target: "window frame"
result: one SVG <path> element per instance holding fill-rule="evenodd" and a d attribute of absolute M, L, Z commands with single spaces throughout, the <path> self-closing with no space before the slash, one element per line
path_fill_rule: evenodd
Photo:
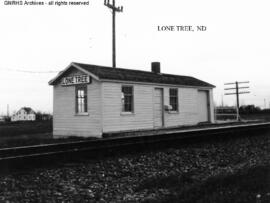
<path fill-rule="evenodd" d="M 87 85 L 76 85 L 75 88 L 75 114 L 78 115 L 88 115 L 88 102 Z M 78 92 L 79 90 L 83 90 L 84 92 L 83 97 L 80 97 L 79 96 Z M 79 98 L 82 98 L 83 103 L 79 104 Z M 82 107 L 84 108 L 84 111 L 78 111 L 83 108 Z M 78 106 L 80 105 L 80 107 Z"/>
<path fill-rule="evenodd" d="M 121 88 L 121 114 L 133 114 L 134 112 L 134 86 L 130 85 L 122 85 Z M 126 96 L 125 98 L 125 93 L 123 92 L 123 88 L 131 88 L 131 94 L 127 95 L 131 97 L 130 102 L 131 100 L 130 104 L 131 102 L 131 110 L 127 109 L 126 111 L 125 107 L 126 105 L 125 101 L 126 102 L 125 100 Z"/>
<path fill-rule="evenodd" d="M 171 112 L 179 112 L 179 95 L 178 91 L 179 92 L 178 88 L 169 88 L 169 104 L 170 104 L 172 108 Z M 176 95 L 173 95 L 172 92 L 174 90 L 176 90 Z M 173 104 L 174 100 L 173 102 L 174 98 L 176 100 L 175 103 L 176 104 Z M 174 109 L 174 105 L 176 105 L 176 109 Z"/>

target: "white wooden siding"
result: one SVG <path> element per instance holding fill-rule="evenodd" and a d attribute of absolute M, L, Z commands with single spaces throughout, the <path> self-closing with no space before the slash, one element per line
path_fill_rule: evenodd
<path fill-rule="evenodd" d="M 153 128 L 153 107 L 152 86 L 142 85 L 133 85 L 134 99 L 134 113 L 130 114 L 122 113 L 121 110 L 121 91 L 122 83 L 109 83 L 105 82 L 101 85 L 103 86 L 102 92 L 103 90 L 103 132 L 121 131 L 128 130 L 149 129 Z M 123 83 L 124 86 L 128 84 Z M 131 83 L 127 85 L 132 85 Z"/>
<path fill-rule="evenodd" d="M 103 97 L 103 132 L 123 131 L 128 130 L 149 129 L 153 129 L 155 125 L 154 122 L 155 122 L 154 99 L 155 88 L 163 88 L 164 105 L 169 105 L 169 87 L 148 85 L 133 84 L 104 82 L 102 85 Z M 194 88 L 184 88 L 180 87 L 182 88 L 178 88 L 178 92 L 179 112 L 164 112 L 164 127 L 169 127 L 185 125 L 193 125 L 199 123 L 198 112 L 198 89 Z M 121 114 L 121 85 L 132 85 L 134 88 L 134 114 Z"/>
<path fill-rule="evenodd" d="M 92 136 L 100 137 L 102 135 L 101 116 L 101 84 L 97 81 L 93 79 L 91 84 L 87 84 L 87 93 L 88 111 L 89 115 L 76 115 L 75 110 L 75 86 L 62 86 L 58 84 L 54 86 L 53 122 L 53 131 L 54 137 L 71 136 L 83 136 L 87 137 Z M 83 74 L 77 71 L 73 71 L 70 75 L 79 74 Z"/>
<path fill-rule="evenodd" d="M 183 125 L 193 125 L 198 123 L 197 99 L 198 90 L 194 88 L 178 88 L 178 111 L 176 112 L 165 112 L 165 127 L 169 127 Z M 169 105 L 169 89 L 171 89 L 167 87 L 165 88 L 164 89 L 164 97 L 165 105 Z"/>

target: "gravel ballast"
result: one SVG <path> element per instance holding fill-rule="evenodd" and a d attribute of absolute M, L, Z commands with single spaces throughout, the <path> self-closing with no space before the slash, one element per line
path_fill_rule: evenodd
<path fill-rule="evenodd" d="M 211 177 L 215 177 L 224 174 L 234 174 L 241 170 L 247 170 L 255 166 L 269 165 L 270 155 L 270 138 L 269 133 L 264 135 L 249 137 L 245 137 L 220 141 L 213 141 L 187 145 L 176 148 L 163 149 L 158 151 L 139 152 L 136 154 L 131 154 L 108 157 L 101 160 L 85 160 L 80 162 L 64 164 L 52 167 L 39 168 L 8 174 L 0 174 L 0 202 L 143 202 L 154 202 L 175 195 L 175 190 L 163 180 L 167 180 L 171 177 L 178 177 L 184 189 L 193 184 L 203 182 Z"/>

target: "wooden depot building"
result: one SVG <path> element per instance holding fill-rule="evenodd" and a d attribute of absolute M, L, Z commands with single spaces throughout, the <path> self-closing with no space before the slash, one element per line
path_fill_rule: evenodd
<path fill-rule="evenodd" d="M 53 131 L 54 137 L 80 136 L 87 137 L 102 137 L 103 133 L 149 129 L 162 128 L 187 125 L 193 125 L 203 122 L 214 122 L 213 85 L 193 77 L 167 74 L 160 72 L 160 62 L 152 62 L 152 71 L 144 71 L 100 66 L 77 63 L 73 62 L 48 83 L 53 86 Z"/>

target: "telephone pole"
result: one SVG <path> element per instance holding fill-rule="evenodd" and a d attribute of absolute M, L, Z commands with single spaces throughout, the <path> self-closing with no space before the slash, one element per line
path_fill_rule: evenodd
<path fill-rule="evenodd" d="M 221 99 L 222 99 L 221 104 L 222 108 L 224 105 L 223 94 L 222 96 L 221 94 Z"/>
<path fill-rule="evenodd" d="M 115 68 L 116 66 L 116 36 L 115 31 L 116 33 L 115 26 L 115 16 L 116 12 L 123 12 L 123 6 L 117 7 L 115 5 L 115 0 L 112 0 L 112 4 L 111 5 L 110 0 L 104 0 L 104 5 L 112 10 L 112 67 Z"/>
<path fill-rule="evenodd" d="M 249 91 L 245 91 L 239 92 L 239 89 L 245 89 L 249 88 L 248 86 L 240 87 L 239 88 L 239 84 L 244 84 L 249 83 L 249 81 L 243 82 L 239 82 L 237 81 L 233 83 L 226 83 L 223 85 L 235 85 L 235 87 L 227 88 L 223 89 L 225 90 L 235 90 L 235 92 L 227 93 L 224 94 L 227 95 L 236 95 L 236 105 L 237 117 L 237 121 L 240 121 L 239 108 L 239 95 L 241 94 L 245 94 L 250 93 Z"/>
<path fill-rule="evenodd" d="M 7 117 L 9 117 L 9 104 L 7 104 Z"/>

